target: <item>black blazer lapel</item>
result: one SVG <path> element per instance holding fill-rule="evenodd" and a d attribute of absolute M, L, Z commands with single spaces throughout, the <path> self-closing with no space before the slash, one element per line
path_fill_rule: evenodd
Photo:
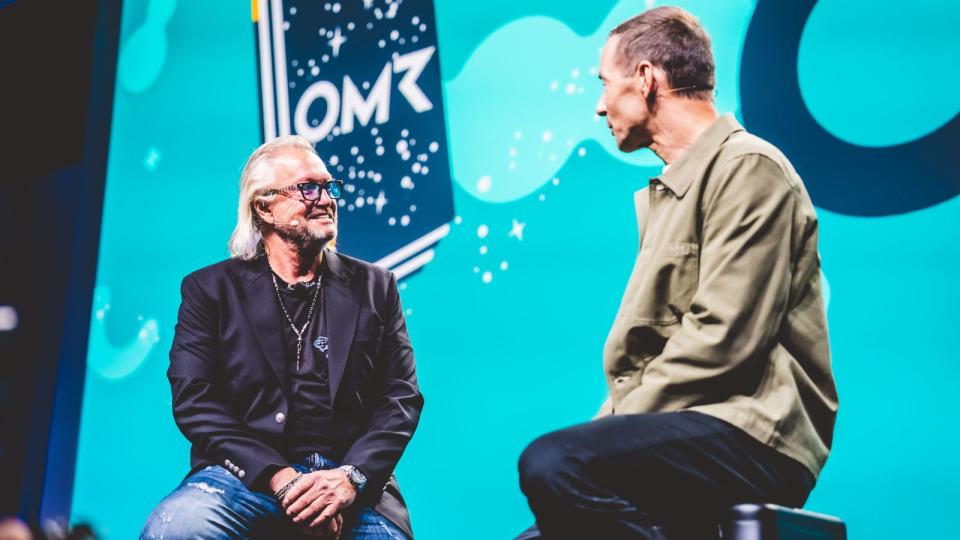
<path fill-rule="evenodd" d="M 265 357 L 280 381 L 282 390 L 288 388 L 288 378 L 284 346 L 282 341 L 284 334 L 282 316 L 278 304 L 273 282 L 269 277 L 269 267 L 264 256 L 252 261 L 244 262 L 242 267 L 239 292 L 245 314 L 256 336 Z"/>
<path fill-rule="evenodd" d="M 354 276 L 336 253 L 330 250 L 325 250 L 326 266 L 328 274 L 324 287 L 327 329 L 330 344 L 328 352 L 330 395 L 330 404 L 335 402 L 337 390 L 342 379 L 348 357 L 355 333 L 359 314 L 360 290 L 353 284 Z"/>

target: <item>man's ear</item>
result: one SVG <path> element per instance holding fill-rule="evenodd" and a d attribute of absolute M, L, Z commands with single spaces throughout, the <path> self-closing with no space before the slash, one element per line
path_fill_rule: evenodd
<path fill-rule="evenodd" d="M 655 92 L 657 83 L 654 66 L 648 61 L 645 60 L 637 63 L 636 70 L 634 74 L 638 79 L 640 86 L 640 90 L 645 98 L 649 97 L 651 93 Z"/>
<path fill-rule="evenodd" d="M 265 223 L 273 224 L 272 214 L 270 210 L 267 202 L 262 200 L 258 200 L 253 203 L 254 211 L 259 221 Z"/>

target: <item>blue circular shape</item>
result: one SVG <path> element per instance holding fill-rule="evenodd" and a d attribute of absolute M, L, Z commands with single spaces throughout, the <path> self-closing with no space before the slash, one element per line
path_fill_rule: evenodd
<path fill-rule="evenodd" d="M 960 171 L 957 148 L 960 137 L 960 117 L 956 116 L 934 132 L 908 143 L 883 147 L 865 147 L 842 140 L 827 130 L 813 117 L 801 94 L 797 65 L 801 36 L 816 0 L 798 0 L 787 2 L 772 0 L 759 0 L 745 39 L 740 76 L 741 108 L 745 124 L 751 131 L 775 144 L 787 155 L 803 178 L 812 199 L 817 206 L 842 214 L 864 216 L 880 216 L 900 214 L 926 208 L 949 199 L 960 193 Z"/>
<path fill-rule="evenodd" d="M 848 142 L 865 146 L 885 146 L 905 143 L 931 133 L 952 119 L 960 109 L 960 93 L 949 90 L 960 86 L 960 69 L 943 69 L 954 64 L 960 53 L 960 40 L 955 38 L 956 27 L 960 25 L 960 11 L 951 0 L 916 0 L 905 10 L 900 0 L 874 0 L 867 10 L 861 3 L 834 0 L 817 2 L 803 30 L 799 47 L 798 66 L 800 89 L 805 102 L 813 117 L 832 134 Z"/>

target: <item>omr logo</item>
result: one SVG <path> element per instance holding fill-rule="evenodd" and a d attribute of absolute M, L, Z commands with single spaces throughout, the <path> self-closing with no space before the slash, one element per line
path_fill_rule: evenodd
<path fill-rule="evenodd" d="M 342 219 L 337 242 L 338 250 L 389 268 L 402 278 L 433 260 L 433 245 L 448 234 L 454 213 L 434 13 L 431 0 L 375 1 L 254 0 L 253 13 L 257 38 L 264 140 L 296 132 L 312 141 L 333 175 L 345 181 L 345 195 L 338 201 Z"/>
<path fill-rule="evenodd" d="M 342 96 L 334 84 L 326 80 L 314 82 L 300 97 L 294 113 L 294 126 L 297 133 L 316 143 L 330 134 L 340 113 L 340 134 L 350 134 L 354 129 L 354 119 L 358 119 L 362 126 L 366 126 L 374 115 L 376 124 L 383 124 L 389 121 L 392 73 L 403 74 L 397 86 L 399 92 L 417 113 L 430 111 L 434 106 L 417 84 L 417 80 L 434 54 L 436 48 L 432 46 L 402 55 L 396 54 L 394 62 L 386 62 L 367 97 L 363 96 L 350 75 L 344 75 Z M 325 102 L 326 112 L 318 126 L 312 126 L 308 121 L 310 109 L 319 98 Z"/>
<path fill-rule="evenodd" d="M 758 0 L 745 40 L 740 73 L 741 111 L 746 128 L 779 146 L 798 169 L 816 206 L 847 215 L 872 216 L 894 215 L 922 209 L 950 199 L 960 193 L 960 170 L 957 150 L 960 139 L 960 117 L 955 116 L 943 125 L 924 136 L 902 144 L 878 147 L 861 146 L 841 139 L 826 129 L 812 115 L 801 94 L 798 70 L 798 57 L 802 35 L 816 0 L 798 0 L 789 2 Z M 866 81 L 862 90 L 869 93 L 877 81 Z M 893 84 L 907 84 L 896 80 Z"/>

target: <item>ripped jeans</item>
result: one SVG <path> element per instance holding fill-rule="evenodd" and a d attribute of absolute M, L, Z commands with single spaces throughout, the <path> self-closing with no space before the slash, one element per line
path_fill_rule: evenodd
<path fill-rule="evenodd" d="M 211 465 L 189 476 L 153 510 L 146 522 L 140 538 L 154 540 L 261 538 L 266 539 L 307 537 L 286 518 L 279 503 L 269 494 L 251 491 L 233 475 L 218 465 Z M 343 532 L 342 540 L 408 540 L 407 536 L 395 525 L 370 507 L 363 507 L 351 523 L 345 523 L 349 528 Z M 301 473 L 336 467 L 335 463 L 315 453 L 302 463 L 291 465 Z"/>

